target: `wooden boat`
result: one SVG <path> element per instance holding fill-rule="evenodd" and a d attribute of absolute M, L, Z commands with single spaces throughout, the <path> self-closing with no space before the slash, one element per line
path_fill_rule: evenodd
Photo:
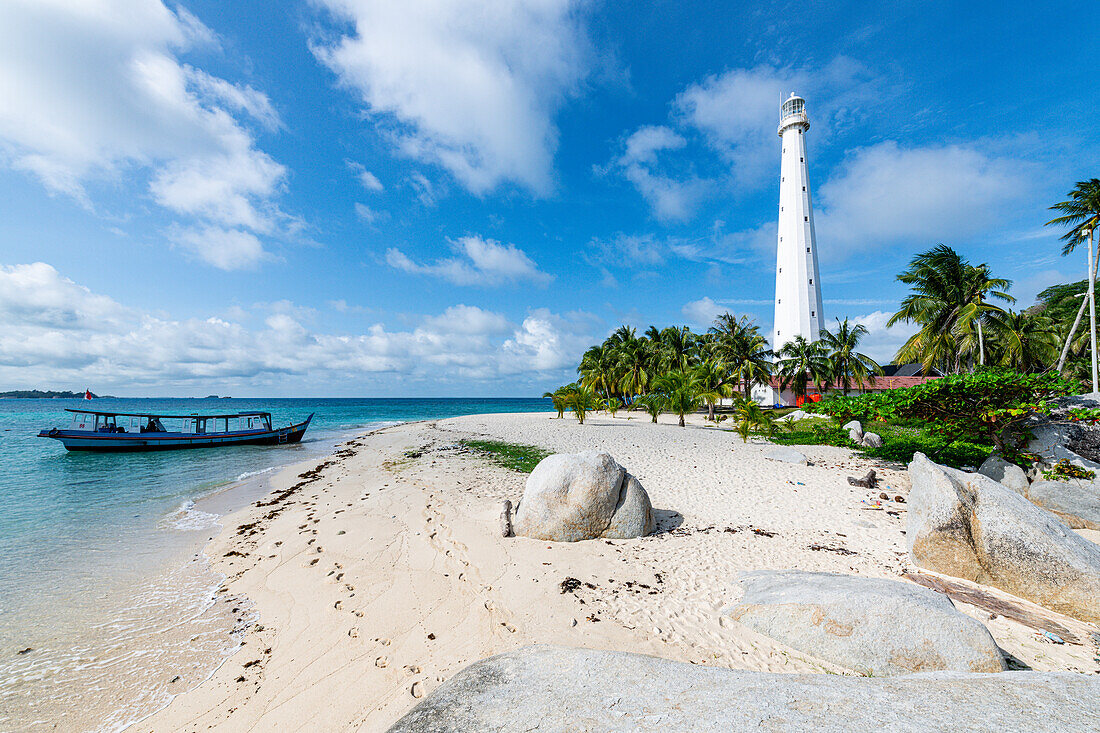
<path fill-rule="evenodd" d="M 66 408 L 74 416 L 69 428 L 55 428 L 41 431 L 37 436 L 60 440 L 68 451 L 143 451 L 239 445 L 278 445 L 300 442 L 310 423 L 312 413 L 301 423 L 279 428 L 272 428 L 271 414 L 267 412 L 245 412 L 215 415 L 169 415 L 153 413 L 125 413 Z"/>

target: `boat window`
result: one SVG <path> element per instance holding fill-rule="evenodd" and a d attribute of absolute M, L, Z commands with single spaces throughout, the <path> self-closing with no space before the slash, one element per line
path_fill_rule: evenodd
<path fill-rule="evenodd" d="M 72 422 L 71 429 L 76 430 L 93 430 L 95 422 L 92 415 L 81 413 L 74 413 Z"/>
<path fill-rule="evenodd" d="M 207 421 L 207 432 L 227 432 L 227 418 L 213 418 Z"/>

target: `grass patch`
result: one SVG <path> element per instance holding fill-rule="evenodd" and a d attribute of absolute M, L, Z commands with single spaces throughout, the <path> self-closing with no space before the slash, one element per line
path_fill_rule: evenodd
<path fill-rule="evenodd" d="M 503 467 L 523 473 L 531 473 L 537 464 L 544 458 L 552 454 L 551 452 L 535 446 L 487 440 L 463 440 L 462 445 Z"/>
<path fill-rule="evenodd" d="M 812 420 L 808 421 L 797 421 L 785 428 L 781 428 L 771 440 L 776 443 L 786 445 L 829 445 L 850 448 L 870 457 L 907 464 L 916 452 L 922 452 L 935 462 L 957 468 L 979 466 L 992 451 L 994 446 L 962 441 L 950 441 L 940 436 L 928 435 L 915 427 L 876 422 L 865 426 L 865 430 L 876 433 L 883 438 L 884 445 L 879 448 L 869 448 L 857 445 L 850 440 L 847 432 L 831 421 Z"/>

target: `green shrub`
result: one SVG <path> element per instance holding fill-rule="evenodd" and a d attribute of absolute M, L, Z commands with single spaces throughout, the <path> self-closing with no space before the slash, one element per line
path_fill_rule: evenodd
<path fill-rule="evenodd" d="M 926 434 L 941 436 L 949 442 L 974 441 L 978 444 L 990 444 L 1001 450 L 1017 449 L 1024 443 L 1026 421 L 1031 414 L 1049 412 L 1049 399 L 1075 392 L 1079 385 L 1056 374 L 1027 374 L 1001 369 L 983 369 L 970 374 L 950 375 L 908 388 L 848 397 L 836 397 L 819 402 L 815 409 L 830 416 L 865 421 L 880 420 L 899 425 L 920 425 Z"/>
<path fill-rule="evenodd" d="M 1051 470 L 1041 472 L 1045 480 L 1052 480 L 1081 479 L 1090 480 L 1095 479 L 1096 475 L 1094 471 L 1087 469 L 1072 463 L 1067 460 L 1060 460 L 1055 464 Z"/>

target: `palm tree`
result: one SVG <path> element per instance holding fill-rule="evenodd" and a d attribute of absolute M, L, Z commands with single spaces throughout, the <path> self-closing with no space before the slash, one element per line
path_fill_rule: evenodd
<path fill-rule="evenodd" d="M 735 430 L 746 443 L 750 433 L 755 430 L 769 437 L 773 436 L 777 430 L 774 418 L 769 411 L 765 411 L 755 402 L 742 396 L 737 396 L 734 401 L 734 410 Z"/>
<path fill-rule="evenodd" d="M 691 331 L 687 326 L 665 328 L 660 333 L 660 340 L 662 351 L 664 369 L 671 371 L 676 370 L 685 371 L 690 368 L 694 354 L 698 344 L 698 336 Z"/>
<path fill-rule="evenodd" d="M 599 401 L 599 407 L 604 410 L 610 413 L 611 417 L 614 418 L 617 411 L 622 408 L 623 405 L 621 400 L 616 397 L 609 397 L 611 398 L 606 398 Z"/>
<path fill-rule="evenodd" d="M 698 397 L 706 403 L 708 408 L 708 420 L 715 421 L 715 406 L 721 399 L 732 395 L 734 390 L 729 378 L 729 371 L 724 363 L 715 359 L 709 359 L 694 368 L 694 376 L 699 382 Z"/>
<path fill-rule="evenodd" d="M 1092 390 L 1098 391 L 1098 379 L 1095 304 L 1095 283 L 1097 266 L 1094 262 L 1093 251 L 1093 239 L 1097 226 L 1100 226 L 1100 179 L 1094 179 L 1078 182 L 1065 201 L 1054 204 L 1051 208 L 1063 214 L 1046 224 L 1070 227 L 1061 238 L 1065 243 L 1062 251 L 1063 257 L 1073 251 L 1083 238 L 1088 238 L 1088 269 L 1089 281 L 1087 298 L 1090 311 L 1090 337 L 1092 365 Z M 1065 358 L 1065 353 L 1073 336 L 1074 327 L 1066 338 L 1066 344 L 1059 365 L 1059 371 Z"/>
<path fill-rule="evenodd" d="M 709 332 L 714 338 L 714 354 L 727 363 L 734 375 L 741 384 L 743 395 L 749 398 L 753 384 L 764 383 L 771 377 L 772 365 L 770 359 L 772 355 L 765 338 L 760 334 L 758 326 L 744 315 L 739 319 L 728 313 L 724 313 L 717 317 Z"/>
<path fill-rule="evenodd" d="M 617 387 L 618 380 L 615 373 L 617 360 L 613 347 L 604 344 L 590 347 L 583 355 L 578 371 L 582 376 L 581 382 L 595 391 L 602 391 L 604 398 L 610 398 Z"/>
<path fill-rule="evenodd" d="M 544 398 L 550 398 L 554 407 L 558 413 L 558 418 L 562 419 L 564 415 L 564 411 L 567 409 L 568 397 L 564 387 L 560 387 L 553 392 L 546 392 L 541 396 Z"/>
<path fill-rule="evenodd" d="M 986 302 L 986 296 L 1010 302 L 1015 300 L 1006 292 L 1012 281 L 990 277 L 987 265 L 971 266 L 952 248 L 941 244 L 914 257 L 906 271 L 898 275 L 898 280 L 911 286 L 913 291 L 902 301 L 900 310 L 887 321 L 887 327 L 903 321 L 915 322 L 920 328 L 899 350 L 895 359 L 900 362 L 920 361 L 926 370 L 938 364 L 944 371 L 957 373 L 962 371 L 965 357 L 973 350 L 969 334 L 978 326 L 977 350 L 980 362 L 984 357 L 984 346 L 980 325 L 992 315 L 1004 313 L 1001 308 Z"/>
<path fill-rule="evenodd" d="M 574 413 L 578 420 L 579 424 L 583 424 L 588 412 L 595 410 L 598 406 L 598 401 L 596 395 L 591 386 L 582 383 L 575 383 L 566 387 L 568 397 L 567 400 L 569 409 Z"/>
<path fill-rule="evenodd" d="M 694 372 L 679 370 L 674 370 L 658 378 L 654 384 L 655 391 L 660 393 L 663 399 L 665 407 L 679 416 L 679 425 L 685 428 L 685 415 L 698 409 L 701 401 L 700 395 L 701 387 L 698 377 Z"/>
<path fill-rule="evenodd" d="M 650 343 L 646 339 L 630 338 L 623 341 L 618 348 L 618 370 L 622 375 L 617 387 L 628 401 L 633 401 L 634 395 L 645 394 L 650 382 L 650 366 L 652 359 Z"/>
<path fill-rule="evenodd" d="M 635 403 L 643 408 L 642 409 L 651 416 L 653 423 L 657 423 L 659 415 L 665 410 L 665 402 L 663 394 L 652 392 L 638 398 Z"/>
<path fill-rule="evenodd" d="M 797 398 L 805 398 L 810 382 L 816 383 L 819 389 L 824 389 L 831 377 L 830 363 L 820 342 L 811 342 L 799 335 L 779 349 L 777 368 L 783 388 L 790 387 Z"/>
<path fill-rule="evenodd" d="M 1054 361 L 1058 341 L 1051 319 L 1041 314 L 1008 311 L 1005 315 L 997 319 L 993 336 L 999 349 L 1001 364 L 1023 372 L 1032 372 L 1041 371 Z"/>
<path fill-rule="evenodd" d="M 853 380 L 858 389 L 864 389 L 865 383 L 874 384 L 875 375 L 882 373 L 881 367 L 871 358 L 857 351 L 860 342 L 869 332 L 863 324 L 850 325 L 847 317 L 843 322 L 837 317 L 837 329 L 835 333 L 826 330 L 822 331 L 822 344 L 827 353 L 830 364 L 830 369 L 834 382 L 839 383 L 844 395 L 848 396 Z"/>

